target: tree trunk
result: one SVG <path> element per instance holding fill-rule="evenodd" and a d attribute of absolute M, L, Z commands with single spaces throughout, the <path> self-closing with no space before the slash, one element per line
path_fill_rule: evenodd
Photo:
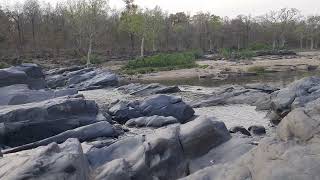
<path fill-rule="evenodd" d="M 87 67 L 91 64 L 91 60 L 90 57 L 91 59 L 92 47 L 93 35 L 91 34 L 89 38 L 89 46 L 87 56 L 87 64 L 86 62 Z"/>
<path fill-rule="evenodd" d="M 310 49 L 313 50 L 314 48 L 314 41 L 313 36 L 310 41 Z"/>
<path fill-rule="evenodd" d="M 152 42 L 152 46 L 153 52 L 156 52 L 157 51 L 155 43 L 155 39 L 153 38 Z"/>
<path fill-rule="evenodd" d="M 130 33 L 131 49 L 131 53 L 134 54 L 135 45 L 134 42 L 134 34 L 132 33 Z"/>
<path fill-rule="evenodd" d="M 314 45 L 315 49 L 318 49 L 318 39 L 315 39 L 315 44 Z"/>
<path fill-rule="evenodd" d="M 240 41 L 240 37 L 239 35 L 237 42 L 237 48 L 239 52 L 241 48 Z"/>
<path fill-rule="evenodd" d="M 300 49 L 303 49 L 303 36 L 300 36 Z"/>
<path fill-rule="evenodd" d="M 273 39 L 273 45 L 272 46 L 274 51 L 276 48 L 276 41 L 277 40 Z"/>
<path fill-rule="evenodd" d="M 35 35 L 35 30 L 34 19 L 31 20 L 32 28 L 32 34 L 33 44 L 33 48 L 36 48 Z"/>
<path fill-rule="evenodd" d="M 141 50 L 140 48 L 141 52 L 140 56 L 143 57 L 144 57 L 144 44 L 145 38 L 143 35 L 141 42 Z"/>

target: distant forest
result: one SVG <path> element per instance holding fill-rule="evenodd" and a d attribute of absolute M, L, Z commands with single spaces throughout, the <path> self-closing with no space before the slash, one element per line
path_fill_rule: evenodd
<path fill-rule="evenodd" d="M 198 49 L 205 51 L 214 51 L 221 48 L 243 49 L 264 46 L 275 49 L 289 48 L 314 49 L 318 48 L 320 36 L 320 16 L 303 16 L 298 9 L 287 8 L 274 11 L 255 17 L 240 15 L 235 18 L 221 17 L 211 12 L 203 13 L 201 12 L 191 16 L 184 12 L 172 14 L 167 13 L 159 7 L 152 9 L 143 9 L 137 6 L 133 0 L 124 0 L 127 6 L 120 10 L 111 10 L 107 0 L 76 0 L 54 5 L 40 3 L 36 0 L 27 0 L 24 4 L 18 3 L 9 8 L 4 5 L 0 6 L 0 57 L 16 55 L 17 56 L 28 54 L 35 56 L 43 56 L 56 57 L 67 55 L 78 57 L 90 56 L 90 54 L 98 53 L 110 56 L 130 55 L 134 56 L 157 52 L 184 51 Z"/>

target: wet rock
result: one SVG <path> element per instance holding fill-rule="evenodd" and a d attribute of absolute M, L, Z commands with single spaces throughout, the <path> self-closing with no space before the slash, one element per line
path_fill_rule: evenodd
<path fill-rule="evenodd" d="M 146 116 L 151 116 L 155 115 L 167 117 L 171 116 L 177 119 L 180 123 L 184 123 L 191 118 L 194 114 L 194 110 L 190 106 L 183 102 L 181 98 L 179 97 L 163 95 L 157 95 L 148 98 L 142 101 L 124 102 L 120 102 L 112 107 L 109 111 L 116 121 L 121 122 L 119 123 L 124 123 L 130 119 Z"/>
<path fill-rule="evenodd" d="M 253 125 L 255 126 L 251 126 L 247 129 L 252 133 L 250 134 L 257 135 L 265 135 L 266 134 L 266 130 L 265 127 L 261 126 Z"/>
<path fill-rule="evenodd" d="M 113 128 L 112 125 L 105 121 L 101 121 L 103 122 L 98 122 L 93 124 L 66 131 L 57 135 L 48 138 L 32 143 L 10 149 L 5 150 L 4 149 L 3 154 L 12 153 L 25 150 L 47 145 L 54 142 L 59 143 L 61 143 L 65 141 L 70 138 L 75 138 L 79 140 L 81 142 L 87 141 L 100 137 L 115 137 L 116 133 Z"/>
<path fill-rule="evenodd" d="M 18 153 L 6 155 L 2 158 L 0 158 L 0 175 L 1 179 L 13 179 L 17 180 L 28 179 L 50 179 L 54 180 L 57 179 L 80 180 L 85 180 L 89 179 L 89 168 L 88 163 L 82 151 L 81 145 L 78 140 L 74 139 L 70 139 L 63 143 L 59 145 L 55 143 L 52 143 L 46 146 L 27 151 L 23 151 Z"/>
<path fill-rule="evenodd" d="M 110 86 L 114 86 L 118 84 L 118 76 L 111 72 L 112 71 L 90 68 L 85 68 L 77 70 L 79 68 L 77 68 L 69 70 L 61 71 L 59 72 L 63 72 L 62 74 L 56 73 L 51 73 L 52 75 L 47 76 L 46 79 L 47 83 L 50 88 L 67 87 L 71 88 L 75 88 L 79 90 L 86 90 L 97 89 Z"/>
<path fill-rule="evenodd" d="M 143 96 L 157 94 L 166 94 L 180 92 L 181 90 L 176 86 L 167 86 L 161 85 L 157 83 L 151 84 L 146 85 L 137 83 L 133 83 L 131 84 L 119 87 L 120 88 L 116 89 L 124 93 L 132 95 L 136 95 Z"/>
<path fill-rule="evenodd" d="M 0 87 L 0 106 L 3 105 L 13 105 L 24 104 L 34 102 L 38 102 L 58 97 L 77 94 L 79 92 L 75 89 L 71 89 L 51 90 L 32 90 L 25 84 L 15 84 L 17 85 L 13 85 L 4 87 Z"/>
<path fill-rule="evenodd" d="M 245 128 L 242 126 L 236 126 L 229 129 L 230 134 L 231 133 L 238 133 L 238 132 L 244 135 L 251 136 L 250 132 Z"/>
<path fill-rule="evenodd" d="M 281 120 L 284 117 L 293 109 L 300 107 L 302 107 L 309 102 L 313 101 L 319 98 L 320 98 L 320 78 L 318 77 L 309 77 L 296 81 L 291 84 L 286 88 L 280 90 L 272 100 L 271 102 L 272 104 L 272 112 L 276 114 L 280 118 L 276 119 L 276 116 L 273 116 L 272 122 L 278 124 Z"/>
<path fill-rule="evenodd" d="M 93 101 L 85 100 L 82 96 L 76 95 L 78 96 L 73 96 L 61 97 L 45 101 L 20 105 L 6 106 L 0 109 L 0 144 L 4 144 L 13 147 L 37 141 L 56 135 L 65 131 L 96 122 L 99 120 L 105 120 L 105 118 L 99 113 L 97 104 Z"/>
<path fill-rule="evenodd" d="M 188 160 L 205 154 L 211 149 L 227 141 L 231 138 L 229 133 L 222 122 L 212 121 L 215 119 L 203 118 L 199 119 L 180 126 L 176 125 L 156 130 L 155 132 L 151 134 L 133 137 L 121 140 L 105 148 L 91 150 L 87 154 L 88 159 L 92 167 L 95 169 L 96 179 L 103 179 L 107 178 L 111 180 L 126 179 L 163 179 L 170 180 L 185 176 L 188 172 Z"/>
<path fill-rule="evenodd" d="M 170 124 L 179 123 L 179 122 L 176 118 L 172 117 L 167 117 L 159 116 L 155 115 L 155 116 L 146 117 L 142 117 L 133 119 L 131 119 L 125 123 L 126 126 L 133 127 L 152 127 L 156 128 L 168 125 Z"/>
<path fill-rule="evenodd" d="M 38 65 L 34 64 L 31 64 L 25 63 L 27 64 L 23 64 L 16 66 L 4 69 L 0 69 L 0 87 L 8 86 L 16 84 L 26 84 L 32 89 L 41 89 L 45 87 L 46 85 L 44 79 L 44 73 L 43 75 L 42 70 Z"/>
<path fill-rule="evenodd" d="M 293 110 L 282 120 L 277 128 L 277 133 L 272 137 L 263 139 L 258 146 L 237 159 L 233 161 L 205 168 L 183 179 L 197 180 L 214 179 L 227 179 L 244 180 L 248 179 L 271 180 L 293 180 L 305 179 L 316 180 L 320 178 L 319 172 L 320 170 L 320 148 L 319 150 L 320 134 L 319 118 L 320 110 L 320 99 L 305 105 L 305 107 L 297 108 Z"/>

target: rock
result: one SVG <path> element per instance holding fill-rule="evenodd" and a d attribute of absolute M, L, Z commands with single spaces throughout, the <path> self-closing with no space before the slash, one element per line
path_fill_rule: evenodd
<path fill-rule="evenodd" d="M 147 117 L 143 117 L 132 119 L 131 119 L 125 123 L 126 126 L 133 127 L 154 127 L 156 128 L 168 125 L 170 124 L 179 123 L 179 122 L 176 118 L 172 117 L 166 117 L 154 115 L 154 116 Z"/>
<path fill-rule="evenodd" d="M 175 179 L 186 176 L 188 172 L 188 163 L 189 159 L 197 157 L 207 153 L 211 149 L 229 140 L 230 139 L 230 135 L 222 122 L 215 122 L 214 119 L 204 118 L 201 118 L 180 126 L 176 125 L 155 130 L 154 133 L 145 135 L 132 137 L 121 140 L 107 147 L 99 149 L 94 149 L 88 152 L 87 156 L 91 166 L 95 169 L 96 179 L 106 179 L 110 180 L 127 179 L 164 179 L 168 180 Z"/>
<path fill-rule="evenodd" d="M 171 116 L 177 119 L 180 123 L 184 123 L 190 119 L 194 114 L 194 110 L 190 106 L 183 102 L 181 98 L 179 97 L 163 95 L 157 95 L 148 98 L 142 101 L 124 102 L 120 102 L 112 107 L 109 111 L 110 111 L 110 115 L 114 116 L 115 120 L 121 123 L 125 123 L 127 120 L 140 117 L 147 116 L 151 116 L 155 115 L 167 117 Z"/>
<path fill-rule="evenodd" d="M 116 135 L 112 125 L 105 121 L 101 121 L 103 122 L 100 122 L 89 125 L 66 131 L 57 135 L 32 143 L 9 149 L 3 151 L 4 154 L 17 152 L 20 151 L 35 148 L 40 146 L 44 146 L 54 142 L 59 143 L 61 143 L 65 141 L 70 138 L 76 138 L 81 142 L 87 141 L 100 137 L 115 137 Z"/>
<path fill-rule="evenodd" d="M 286 88 L 280 90 L 271 101 L 273 114 L 274 113 L 276 113 L 279 118 L 277 120 L 275 115 L 272 117 L 274 118 L 272 122 L 276 124 L 278 124 L 281 120 L 284 117 L 293 109 L 305 106 L 305 104 L 306 104 L 319 98 L 320 98 L 320 78 L 318 77 L 307 77 L 292 83 Z"/>
<path fill-rule="evenodd" d="M 2 158 L 0 158 L 0 175 L 1 179 L 13 180 L 32 179 L 45 179 L 56 180 L 60 179 L 77 180 L 85 180 L 89 179 L 89 168 L 88 163 L 82 151 L 81 145 L 78 140 L 74 139 L 70 139 L 63 143 L 59 145 L 55 143 L 52 143 L 47 146 L 38 148 L 31 150 L 27 151 L 23 151 L 18 153 L 6 155 Z"/>
<path fill-rule="evenodd" d="M 181 90 L 176 86 L 167 86 L 161 85 L 157 83 L 145 85 L 137 83 L 133 83 L 131 84 L 119 87 L 120 88 L 116 89 L 124 93 L 132 95 L 136 95 L 143 96 L 157 94 L 164 94 L 180 92 Z"/>
<path fill-rule="evenodd" d="M 77 94 L 79 92 L 75 89 L 71 89 L 51 90 L 32 90 L 25 84 L 15 84 L 17 85 L 13 85 L 4 87 L 0 87 L 0 106 L 3 105 L 13 105 L 24 104 L 34 102 L 38 102 L 58 97 Z"/>
<path fill-rule="evenodd" d="M 208 98 L 207 97 L 201 100 L 197 100 L 193 102 L 191 102 L 191 106 L 195 108 L 221 105 L 236 104 L 246 104 L 254 106 L 256 106 L 258 110 L 269 110 L 271 105 L 271 95 L 260 90 L 251 89 L 247 89 L 243 87 L 239 86 L 229 86 L 225 87 L 219 88 L 219 90 L 214 93 L 215 94 Z"/>
<path fill-rule="evenodd" d="M 251 144 L 253 144 L 253 142 L 252 138 L 248 138 L 238 137 L 236 136 L 234 137 L 228 141 L 216 147 L 211 149 L 208 153 L 202 156 L 192 159 L 189 164 L 189 170 L 191 174 L 196 172 L 207 167 L 214 166 L 226 163 L 231 162 L 248 152 L 256 146 Z"/>
<path fill-rule="evenodd" d="M 242 126 L 236 126 L 229 129 L 230 134 L 231 133 L 238 133 L 239 132 L 244 135 L 251 136 L 250 132 L 245 128 Z"/>
<path fill-rule="evenodd" d="M 250 134 L 257 135 L 265 135 L 266 134 L 266 130 L 265 127 L 261 126 L 253 125 L 255 126 L 251 126 L 247 129 L 252 133 Z"/>
<path fill-rule="evenodd" d="M 273 87 L 269 85 L 256 83 L 257 84 L 248 84 L 244 86 L 245 88 L 250 89 L 260 90 L 260 91 L 271 94 L 272 93 L 281 89 L 274 87 Z"/>
<path fill-rule="evenodd" d="M 75 68 L 74 69 L 62 70 L 59 71 L 59 73 L 55 72 L 48 76 L 46 78 L 47 83 L 50 88 L 67 87 L 71 88 L 75 88 L 79 90 L 88 90 L 101 88 L 110 86 L 114 86 L 118 84 L 118 76 L 111 72 L 107 70 L 98 69 L 90 68 L 85 68 L 81 69 Z"/>
<path fill-rule="evenodd" d="M 20 105 L 6 106 L 0 109 L 0 144 L 4 144 L 13 147 L 37 141 L 50 137 L 71 129 L 97 122 L 99 120 L 106 120 L 98 112 L 98 106 L 94 101 L 86 100 L 82 96 L 76 95 L 78 96 L 73 96 L 61 97 L 45 101 Z"/>
<path fill-rule="evenodd" d="M 305 179 L 316 180 L 320 178 L 319 172 L 320 170 L 320 150 L 319 146 L 320 138 L 320 120 L 319 116 L 320 112 L 320 100 L 319 99 L 305 105 L 305 107 L 297 108 L 293 110 L 282 120 L 277 128 L 275 136 L 265 138 L 260 142 L 258 146 L 234 161 L 224 163 L 209 167 L 198 171 L 183 179 L 197 180 L 214 179 L 225 179 L 244 180 L 248 179 L 271 180 L 296 180 Z"/>
<path fill-rule="evenodd" d="M 4 69 L 0 69 L 0 87 L 8 86 L 16 84 L 26 84 L 32 89 L 41 89 L 45 87 L 46 85 L 44 79 L 44 74 L 42 73 L 42 69 L 38 66 L 34 64 L 26 64 L 28 63 Z"/>

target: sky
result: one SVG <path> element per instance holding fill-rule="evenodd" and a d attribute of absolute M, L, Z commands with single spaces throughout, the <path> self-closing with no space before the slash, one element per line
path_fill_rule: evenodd
<path fill-rule="evenodd" d="M 141 7 L 148 8 L 153 8 L 157 5 L 161 7 L 162 9 L 171 13 L 180 12 L 182 11 L 190 13 L 191 15 L 201 11 L 204 12 L 209 12 L 223 17 L 224 16 L 234 17 L 240 14 L 245 15 L 249 15 L 256 16 L 264 14 L 272 10 L 277 10 L 283 8 L 295 8 L 300 9 L 303 15 L 309 15 L 320 14 L 320 0 L 135 0 L 137 4 Z M 120 0 L 109 0 L 111 8 L 115 8 L 120 9 L 124 7 L 124 3 Z M 41 1 L 49 2 L 53 4 L 60 1 L 69 1 L 67 0 L 38 0 Z M 13 3 L 19 1 L 21 2 L 25 0 L 0 0 L 0 2 L 5 2 Z"/>

